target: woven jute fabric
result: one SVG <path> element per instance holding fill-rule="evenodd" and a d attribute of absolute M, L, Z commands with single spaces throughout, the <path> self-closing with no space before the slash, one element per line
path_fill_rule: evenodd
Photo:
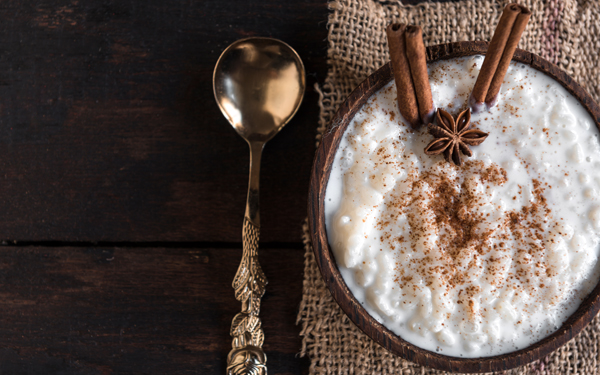
<path fill-rule="evenodd" d="M 405 6 L 398 2 L 370 0 L 337 0 L 329 3 L 328 36 L 328 73 L 323 84 L 316 87 L 320 95 L 319 103 L 321 111 L 317 137 L 317 144 L 338 107 L 358 84 L 389 59 L 385 28 L 390 22 L 399 22 L 423 26 L 425 45 L 472 40 L 489 41 L 499 18 L 508 1 L 463 1 L 447 3 L 425 3 L 414 6 Z M 310 357 L 310 374 L 432 374 L 440 372 L 411 363 L 388 352 L 359 330 L 345 315 L 333 299 L 323 281 L 315 261 L 306 223 L 303 237 L 306 246 L 303 294 L 297 321 L 301 325 L 302 346 L 300 355 Z M 597 101 L 600 97 L 600 62 L 597 55 L 600 50 L 600 0 L 558 0 L 536 1 L 529 0 L 520 2 L 531 9 L 532 17 L 518 47 L 535 53 L 556 64 L 575 78 Z M 600 374 L 600 320 L 597 316 L 585 330 L 560 349 L 540 360 L 526 366 L 505 372 L 507 374 Z"/>

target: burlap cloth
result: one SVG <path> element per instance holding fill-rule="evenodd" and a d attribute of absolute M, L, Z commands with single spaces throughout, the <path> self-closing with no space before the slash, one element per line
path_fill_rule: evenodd
<path fill-rule="evenodd" d="M 426 3 L 415 6 L 405 6 L 398 2 L 370 0 L 337 0 L 329 2 L 328 39 L 328 73 L 324 83 L 316 87 L 320 95 L 319 105 L 321 109 L 317 142 L 338 107 L 358 84 L 389 59 L 385 28 L 391 21 L 422 25 L 426 45 L 469 40 L 490 40 L 495 26 L 507 1 L 463 1 L 448 3 Z M 304 237 L 306 247 L 303 295 L 297 321 L 301 326 L 302 346 L 300 355 L 310 358 L 310 374 L 430 374 L 442 372 L 418 366 L 391 354 L 370 339 L 346 317 L 333 299 L 323 281 L 315 260 L 305 223 Z M 533 1 L 529 0 L 520 2 L 531 9 L 532 16 L 519 47 L 535 53 L 556 64 L 582 84 L 597 102 L 600 97 L 600 65 L 597 55 L 600 50 L 600 0 L 561 0 Z M 600 320 L 598 315 L 583 332 L 560 349 L 541 360 L 505 373 L 512 374 L 595 374 L 600 372 Z"/>

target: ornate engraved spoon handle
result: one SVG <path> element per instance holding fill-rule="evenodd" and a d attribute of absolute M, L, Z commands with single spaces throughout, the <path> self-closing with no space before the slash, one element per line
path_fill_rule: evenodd
<path fill-rule="evenodd" d="M 267 282 L 258 260 L 258 249 L 260 224 L 259 209 L 259 180 L 261 155 L 264 143 L 260 142 L 249 142 L 250 148 L 250 175 L 246 209 L 243 226 L 243 252 L 241 261 L 232 284 L 235 291 L 235 296 L 242 304 L 242 311 L 235 316 L 232 322 L 230 334 L 233 338 L 232 347 L 227 359 L 227 375 L 267 375 L 266 356 L 262 349 L 264 338 L 259 315 L 261 301 Z"/>

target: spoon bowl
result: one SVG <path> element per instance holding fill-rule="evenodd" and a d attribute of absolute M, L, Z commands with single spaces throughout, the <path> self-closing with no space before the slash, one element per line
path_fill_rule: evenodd
<path fill-rule="evenodd" d="M 215 67 L 213 78 L 213 87 L 216 100 L 223 114 L 240 135 L 248 141 L 259 141 L 264 143 L 273 137 L 295 114 L 302 100 L 305 89 L 305 77 L 303 64 L 297 53 L 287 43 L 271 38 L 248 38 L 234 42 L 222 53 Z"/>

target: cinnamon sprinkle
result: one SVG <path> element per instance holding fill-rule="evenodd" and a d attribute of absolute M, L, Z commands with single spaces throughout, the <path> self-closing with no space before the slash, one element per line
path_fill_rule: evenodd
<path fill-rule="evenodd" d="M 500 288 L 505 283 L 514 290 L 536 287 L 530 282 L 548 274 L 543 262 L 546 250 L 540 242 L 544 229 L 541 224 L 550 213 L 544 194 L 545 189 L 539 181 L 533 181 L 533 202 L 518 211 L 508 211 L 495 229 L 481 229 L 479 224 L 490 220 L 487 214 L 480 213 L 479 209 L 485 204 L 475 192 L 467 179 L 459 184 L 459 179 L 443 174 L 424 171 L 418 178 L 413 178 L 411 192 L 390 201 L 387 205 L 399 217 L 403 212 L 410 224 L 407 236 L 396 237 L 394 242 L 399 245 L 398 249 L 409 247 L 414 254 L 410 264 L 427 286 L 440 283 L 447 293 L 455 288 L 459 293 L 459 304 L 467 306 L 467 312 L 475 313 L 472 302 L 476 300 L 479 292 L 472 282 L 482 274 L 491 284 Z M 463 166 L 468 175 L 478 176 L 483 185 L 503 185 L 507 182 L 506 171 L 494 163 L 486 168 L 482 161 L 469 161 Z M 413 277 L 405 273 L 406 265 L 398 264 L 396 282 L 400 288 L 415 288 Z M 511 262 L 517 267 L 513 276 L 505 277 L 511 263 L 506 242 L 511 239 L 517 241 L 519 249 Z M 420 217 L 411 207 L 427 202 L 423 210 L 433 213 L 431 217 Z M 429 243 L 423 234 L 436 231 L 439 237 L 436 243 Z M 491 257 L 486 256 L 492 248 L 508 255 Z M 382 228 L 388 225 L 390 221 L 382 219 L 376 224 Z M 526 290 L 529 295 L 534 291 Z"/>

